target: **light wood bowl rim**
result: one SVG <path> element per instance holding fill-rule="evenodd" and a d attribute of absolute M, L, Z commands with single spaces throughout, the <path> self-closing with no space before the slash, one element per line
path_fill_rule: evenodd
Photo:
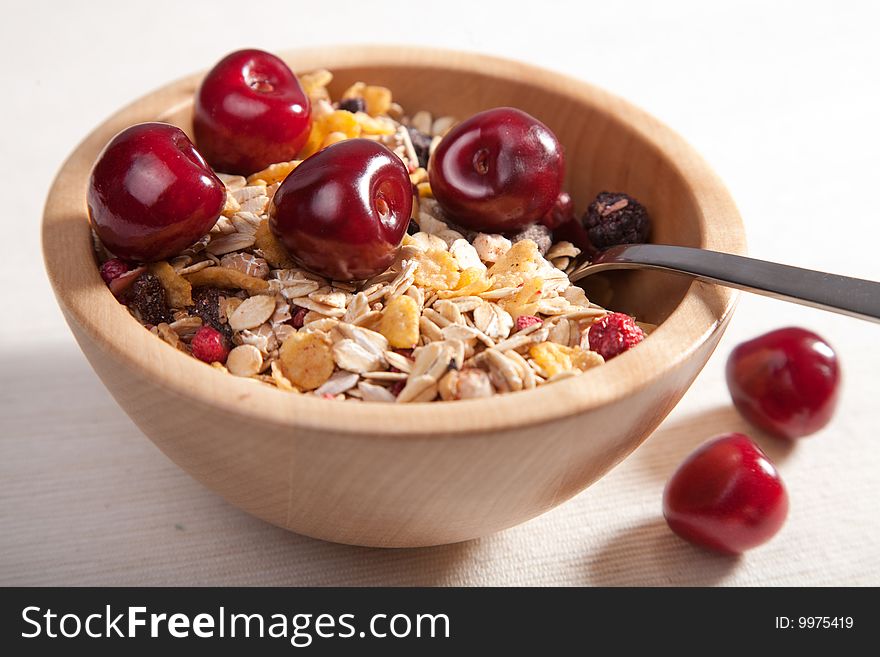
<path fill-rule="evenodd" d="M 343 403 L 283 392 L 260 382 L 239 378 L 217 370 L 178 351 L 143 329 L 114 298 L 98 274 L 89 238 L 85 193 L 90 167 L 103 145 L 119 130 L 134 123 L 154 119 L 187 102 L 204 71 L 175 81 L 129 104 L 92 131 L 61 166 L 47 198 L 42 227 L 44 263 L 59 302 L 70 321 L 74 321 L 120 365 L 140 371 L 173 393 L 204 409 L 220 406 L 235 409 L 241 416 L 288 427 L 364 436 L 426 438 L 502 431 L 514 427 L 537 425 L 615 402 L 650 383 L 681 364 L 715 332 L 722 329 L 734 307 L 737 293 L 729 288 L 694 282 L 672 314 L 642 345 L 583 375 L 525 392 L 501 395 L 487 399 L 415 404 Z M 745 238 L 738 211 L 726 188 L 699 155 L 676 133 L 640 109 L 586 82 L 517 61 L 461 51 L 409 46 L 352 46 L 294 49 L 279 54 L 288 61 L 304 63 L 299 69 L 392 65 L 478 72 L 507 78 L 590 102 L 607 105 L 612 113 L 625 116 L 632 128 L 675 166 L 690 186 L 701 213 L 702 247 L 733 253 L 745 253 Z M 72 249 L 59 240 L 52 228 L 75 217 L 83 223 L 81 244 Z M 723 230 L 719 230 L 718 218 L 724 218 Z"/>

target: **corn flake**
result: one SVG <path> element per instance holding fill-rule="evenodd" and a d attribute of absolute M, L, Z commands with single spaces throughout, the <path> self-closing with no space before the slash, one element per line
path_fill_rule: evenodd
<path fill-rule="evenodd" d="M 536 277 L 529 280 L 514 294 L 509 298 L 500 300 L 498 304 L 508 312 L 516 322 L 517 317 L 527 315 L 534 315 L 537 311 L 538 303 L 541 297 L 543 285 L 543 279 Z"/>
<path fill-rule="evenodd" d="M 442 290 L 438 292 L 438 296 L 443 299 L 468 296 L 475 296 L 490 289 L 491 282 L 486 273 L 486 271 L 478 268 L 470 268 L 463 271 L 460 275 L 458 283 L 454 290 Z"/>
<path fill-rule="evenodd" d="M 489 274 L 494 280 L 494 287 L 498 288 L 519 285 L 536 272 L 542 259 L 536 243 L 528 238 L 515 243 L 509 250 L 501 256 L 489 270 Z"/>
<path fill-rule="evenodd" d="M 362 95 L 365 102 L 367 113 L 373 116 L 386 115 L 391 107 L 392 101 L 392 91 L 386 87 L 372 85 L 368 85 L 363 88 Z"/>
<path fill-rule="evenodd" d="M 406 295 L 401 295 L 391 300 L 386 307 L 379 325 L 379 331 L 388 341 L 393 348 L 409 349 L 413 348 L 417 345 L 419 338 L 419 328 L 420 312 L 418 304 L 413 298 Z"/>
<path fill-rule="evenodd" d="M 454 290 L 460 279 L 456 259 L 447 251 L 434 248 L 424 252 L 418 251 L 412 258 L 419 264 L 414 273 L 414 281 L 417 286 L 438 290 Z"/>
<path fill-rule="evenodd" d="M 328 339 L 321 332 L 293 333 L 284 342 L 280 348 L 279 355 L 283 375 L 295 386 L 303 390 L 312 390 L 317 388 L 329 379 L 335 368 L 331 345 Z"/>
<path fill-rule="evenodd" d="M 292 160 L 294 161 L 276 163 L 270 165 L 264 169 L 255 173 L 248 177 L 247 181 L 249 185 L 254 185 L 260 182 L 267 186 L 272 184 L 281 182 L 300 164 L 302 160 Z"/>
<path fill-rule="evenodd" d="M 530 347 L 529 352 L 532 359 L 551 377 L 561 373 L 577 370 L 583 371 L 602 364 L 604 360 L 599 354 L 576 347 L 569 347 L 551 342 L 543 342 Z"/>

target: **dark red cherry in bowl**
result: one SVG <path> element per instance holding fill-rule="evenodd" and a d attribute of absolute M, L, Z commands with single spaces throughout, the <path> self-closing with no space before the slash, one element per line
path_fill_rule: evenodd
<path fill-rule="evenodd" d="M 280 58 L 259 49 L 236 51 L 222 59 L 206 76 L 196 94 L 193 124 L 196 143 L 208 162 L 218 171 L 247 175 L 262 169 L 273 163 L 292 160 L 307 140 L 310 127 L 310 103 L 296 76 Z"/>
<path fill-rule="evenodd" d="M 367 139 L 349 139 L 332 145 L 306 159 L 285 179 L 276 192 L 270 208 L 270 228 L 297 261 L 304 267 L 329 278 L 345 281 L 366 279 L 387 269 L 393 262 L 409 222 L 413 203 L 411 182 L 406 167 L 398 157 L 383 145 Z"/>
<path fill-rule="evenodd" d="M 772 331 L 737 346 L 729 356 L 726 368 L 727 383 L 734 405 L 750 423 L 771 434 L 788 439 L 796 439 L 816 432 L 829 422 L 837 405 L 841 375 L 837 357 L 831 346 L 817 334 L 798 327 L 790 327 Z"/>
<path fill-rule="evenodd" d="M 778 532 L 785 520 L 788 510 L 788 495 L 777 470 L 759 447 L 744 434 L 730 433 L 716 438 L 702 445 L 683 462 L 666 485 L 663 497 L 663 513 L 671 529 L 682 538 L 697 545 L 725 554 L 738 554 L 766 542 Z"/>
<path fill-rule="evenodd" d="M 491 232 L 514 232 L 544 217 L 558 199 L 564 180 L 564 157 L 561 145 L 551 130 L 529 114 L 513 108 L 503 107 L 484 111 L 457 125 L 443 138 L 429 161 L 429 179 L 434 196 L 443 208 L 454 217 L 457 223 L 470 229 Z"/>
<path fill-rule="evenodd" d="M 110 141 L 99 156 L 90 175 L 87 193 L 87 200 L 92 226 L 104 245 L 119 258 L 131 261 L 148 262 L 163 259 L 176 254 L 200 238 L 212 228 L 224 207 L 226 196 L 225 187 L 183 132 L 177 127 L 163 123 L 142 123 L 123 130 Z"/>

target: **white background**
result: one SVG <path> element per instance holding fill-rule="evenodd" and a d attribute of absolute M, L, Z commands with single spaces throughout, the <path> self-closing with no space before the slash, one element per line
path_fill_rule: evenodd
<path fill-rule="evenodd" d="M 869 278 L 879 278 L 880 210 L 880 110 L 878 17 L 872 2 L 441 2 L 428 3 L 331 0 L 316 2 L 1 2 L 0 178 L 5 187 L 0 262 L 0 583 L 45 584 L 592 584 L 880 584 L 880 457 L 877 325 L 745 295 L 720 347 L 690 392 L 651 439 L 616 470 L 569 503 L 523 526 L 468 544 L 420 550 L 375 551 L 321 543 L 264 524 L 228 506 L 165 459 L 114 404 L 83 358 L 61 318 L 42 270 L 38 226 L 43 202 L 57 168 L 82 137 L 123 104 L 175 78 L 210 66 L 229 50 L 247 46 L 272 50 L 342 42 L 423 44 L 475 50 L 524 60 L 593 82 L 629 99 L 675 128 L 703 154 L 729 186 L 745 220 L 752 256 Z M 827 429 L 793 447 L 756 435 L 781 470 L 792 496 L 790 518 L 775 540 L 739 559 L 715 556 L 690 547 L 669 533 L 660 514 L 661 487 L 678 462 L 701 441 L 721 431 L 749 429 L 730 407 L 723 377 L 724 360 L 736 342 L 790 323 L 817 330 L 838 349 L 846 375 L 845 390 L 836 418 Z"/>

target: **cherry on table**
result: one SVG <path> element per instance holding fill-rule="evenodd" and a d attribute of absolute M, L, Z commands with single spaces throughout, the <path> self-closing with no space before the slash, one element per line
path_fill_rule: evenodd
<path fill-rule="evenodd" d="M 462 226 L 475 230 L 502 233 L 514 232 L 543 218 L 560 196 L 564 175 L 563 149 L 553 132 L 545 125 L 525 112 L 510 107 L 501 107 L 481 112 L 454 127 L 441 141 L 429 161 L 429 177 L 433 194 L 442 207 Z"/>
<path fill-rule="evenodd" d="M 663 513 L 671 529 L 687 541 L 721 553 L 738 554 L 767 541 L 779 531 L 788 513 L 788 496 L 778 472 L 762 450 L 747 436 L 736 432 L 720 436 L 702 445 L 682 463 L 666 485 L 663 496 Z"/>
<path fill-rule="evenodd" d="M 726 368 L 727 383 L 734 405 L 750 423 L 771 434 L 788 439 L 800 438 L 818 431 L 830 421 L 838 400 L 841 374 L 837 356 L 829 344 L 817 334 L 798 327 L 789 327 L 772 331 L 737 346 L 729 356 Z"/>
<path fill-rule="evenodd" d="M 196 94 L 193 124 L 197 146 L 217 171 L 247 175 L 274 163 L 293 160 L 308 138 L 310 127 L 310 103 L 296 76 L 280 58 L 261 50 L 249 49 L 235 52 L 222 59 L 206 76 Z"/>
<path fill-rule="evenodd" d="M 308 158 L 288 175 L 276 192 L 270 208 L 270 228 L 298 263 L 314 272 L 333 279 L 345 281 L 366 279 L 387 269 L 393 262 L 410 220 L 413 200 L 412 186 L 406 167 L 400 158 L 383 145 L 369 139 L 349 139 L 332 145 Z"/>
<path fill-rule="evenodd" d="M 226 196 L 225 187 L 181 129 L 169 124 L 153 122 L 135 125 L 122 131 L 111 140 L 100 155 L 90 175 L 87 194 L 87 201 L 92 225 L 104 245 L 115 255 L 128 261 L 145 262 L 160 260 L 174 255 L 200 238 L 212 228 L 224 207 Z"/>

